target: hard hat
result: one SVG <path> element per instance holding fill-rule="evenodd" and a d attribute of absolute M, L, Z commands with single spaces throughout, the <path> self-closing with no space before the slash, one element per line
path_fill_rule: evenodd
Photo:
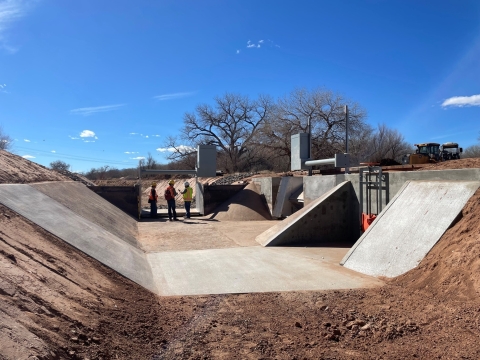
<path fill-rule="evenodd" d="M 150 185 L 153 187 L 156 187 L 157 183 L 156 185 L 156 182 L 154 182 Z"/>
<path fill-rule="evenodd" d="M 170 180 L 169 183 L 169 185 L 173 185 L 175 183 L 174 180 Z"/>
<path fill-rule="evenodd" d="M 185 182 L 184 185 L 186 187 L 190 186 L 189 185 L 189 182 Z"/>

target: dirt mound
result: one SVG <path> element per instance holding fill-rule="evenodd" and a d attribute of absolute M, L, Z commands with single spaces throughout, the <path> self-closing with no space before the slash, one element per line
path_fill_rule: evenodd
<path fill-rule="evenodd" d="M 418 267 L 403 275 L 392 280 L 393 282 L 407 287 L 412 290 L 425 289 L 434 296 L 446 300 L 458 300 L 463 301 L 475 299 L 480 295 L 480 244 L 479 240 L 480 230 L 480 190 L 478 190 L 467 203 L 462 211 L 458 221 L 450 228 L 422 261 Z"/>
<path fill-rule="evenodd" d="M 47 181 L 67 181 L 71 179 L 57 172 L 35 163 L 19 156 L 11 153 L 4 150 L 0 150 L 0 183 L 29 183 Z"/>
<path fill-rule="evenodd" d="M 180 301 L 165 299 L 160 307 L 156 296 L 72 247 L 0 204 L 0 359 L 151 359 L 156 351 L 170 341 L 173 330 L 181 327 L 193 307 L 193 299 Z M 183 310 L 181 304 L 189 304 Z M 182 316 L 177 316 L 180 309 Z"/>
<path fill-rule="evenodd" d="M 268 208 L 264 200 L 258 193 L 255 184 L 251 183 L 245 187 L 245 188 L 217 207 L 213 213 L 212 218 L 223 221 L 250 221 L 271 220 L 272 218 Z"/>
<path fill-rule="evenodd" d="M 462 159 L 452 160 L 441 162 L 425 165 L 421 168 L 416 171 L 429 170 L 436 170 L 457 169 L 476 168 L 480 168 L 480 158 L 466 158 Z"/>

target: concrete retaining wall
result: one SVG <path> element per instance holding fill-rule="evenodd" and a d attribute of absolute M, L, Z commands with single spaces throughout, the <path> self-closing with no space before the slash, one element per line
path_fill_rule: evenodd
<path fill-rule="evenodd" d="M 197 210 L 203 215 L 207 215 L 212 213 L 218 206 L 231 197 L 240 191 L 244 189 L 246 185 L 203 185 L 197 181 Z M 201 196 L 202 202 L 200 199 L 199 194 Z"/>
<path fill-rule="evenodd" d="M 388 182 L 387 187 L 388 192 L 384 190 L 383 197 L 383 208 L 399 191 L 407 181 L 480 181 L 480 169 L 455 169 L 453 170 L 410 171 L 402 172 L 392 172 L 386 173 Z M 315 200 L 326 192 L 344 181 L 350 181 L 357 199 L 360 200 L 360 195 L 359 174 L 341 174 L 339 175 L 311 176 L 304 177 L 304 195 L 305 207 L 309 203 Z M 372 193 L 372 200 L 376 201 L 375 193 Z"/>
<path fill-rule="evenodd" d="M 282 177 L 277 191 L 276 201 L 273 209 L 272 216 L 275 218 L 283 218 L 292 214 L 297 211 L 297 207 L 290 201 L 291 194 L 298 191 L 303 187 L 303 177 Z"/>
<path fill-rule="evenodd" d="M 136 219 L 139 218 L 139 205 L 138 201 L 140 194 L 140 187 L 137 185 L 133 186 L 103 186 L 87 187 L 97 194 L 129 215 L 130 215 Z"/>
<path fill-rule="evenodd" d="M 260 195 L 264 197 L 265 200 L 271 214 L 273 214 L 273 210 L 275 207 L 278 192 L 282 178 L 280 177 L 263 177 L 259 178 L 253 178 L 252 180 L 257 188 Z"/>
<path fill-rule="evenodd" d="M 349 182 L 344 182 L 331 189 L 314 201 L 300 210 L 261 234 L 257 236 L 256 241 L 264 246 L 277 246 L 281 245 L 306 246 L 322 246 L 326 245 L 341 246 L 352 246 L 360 235 L 359 231 L 358 202 L 353 192 L 353 188 Z"/>

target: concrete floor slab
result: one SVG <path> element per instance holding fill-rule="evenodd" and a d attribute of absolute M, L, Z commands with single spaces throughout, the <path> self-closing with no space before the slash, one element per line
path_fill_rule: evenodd
<path fill-rule="evenodd" d="M 146 221 L 138 223 L 139 241 L 143 249 L 147 252 L 172 251 L 214 249 L 250 246 L 260 246 L 255 240 L 256 236 L 275 224 L 273 221 L 251 221 L 246 227 L 244 222 L 238 222 L 228 221 L 222 222 L 210 219 L 206 217 L 198 217 L 176 222 L 169 222 L 164 219 L 156 219 L 153 221 Z"/>
<path fill-rule="evenodd" d="M 159 293 L 163 296 L 263 292 L 317 290 L 361 288 L 383 285 L 381 281 L 375 278 L 356 273 L 337 264 L 348 249 L 341 248 L 266 248 L 257 246 L 251 247 L 171 252 L 151 253 L 147 255 L 154 275 Z"/>
<path fill-rule="evenodd" d="M 66 242 L 119 273 L 153 292 L 157 292 L 149 264 L 143 251 L 114 235 L 98 225 L 82 217 L 31 186 L 24 184 L 0 184 L 0 203 L 8 207 Z"/>
<path fill-rule="evenodd" d="M 416 267 L 451 225 L 462 210 L 468 200 L 480 186 L 480 182 L 472 181 L 408 181 L 346 255 L 341 263 L 348 268 L 368 275 L 394 277 L 402 274 Z"/>

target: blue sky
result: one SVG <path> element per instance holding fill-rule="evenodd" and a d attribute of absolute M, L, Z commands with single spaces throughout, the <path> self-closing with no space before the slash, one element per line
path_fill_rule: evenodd
<path fill-rule="evenodd" d="M 183 123 L 183 114 L 194 110 L 197 104 L 213 102 L 214 97 L 229 92 L 256 97 L 260 94 L 268 94 L 275 98 L 285 96 L 296 88 L 327 88 L 361 104 L 368 111 L 368 121 L 373 127 L 382 122 L 400 131 L 408 142 L 434 141 L 438 142 L 457 141 L 464 147 L 477 144 L 480 133 L 480 1 L 382 0 L 260 0 L 137 0 L 133 2 L 125 0 L 0 0 L 0 125 L 5 133 L 15 140 L 11 151 L 46 166 L 52 161 L 62 160 L 72 165 L 72 171 L 84 171 L 106 165 L 118 168 L 133 167 L 150 152 L 159 163 L 167 162 L 162 147 L 166 137 L 178 135 Z"/>

